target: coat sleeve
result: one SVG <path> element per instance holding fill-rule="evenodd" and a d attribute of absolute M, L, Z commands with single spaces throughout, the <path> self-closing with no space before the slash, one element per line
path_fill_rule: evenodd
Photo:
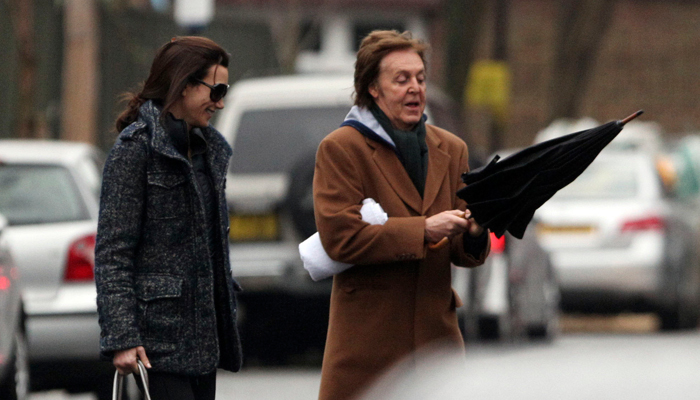
<path fill-rule="evenodd" d="M 490 248 L 490 238 L 487 233 L 487 239 L 468 237 L 468 233 L 464 233 L 456 236 L 451 240 L 451 258 L 453 265 L 465 267 L 475 267 L 483 264 L 488 256 Z M 468 172 L 468 150 L 466 144 L 462 143 L 462 147 L 459 165 L 459 171 Z M 466 202 L 456 196 L 456 191 L 466 186 L 459 178 L 459 184 L 457 190 L 454 191 L 454 209 L 466 210 Z"/>
<path fill-rule="evenodd" d="M 423 258 L 425 254 L 424 236 L 425 220 L 424 216 L 408 217 L 389 217 L 385 225 L 371 225 L 361 220 L 360 210 L 362 201 L 366 196 L 363 190 L 361 177 L 355 162 L 339 142 L 327 137 L 322 141 L 317 153 L 313 187 L 316 224 L 324 248 L 332 260 L 353 264 L 375 264 Z"/>
<path fill-rule="evenodd" d="M 97 290 L 97 302 L 101 332 L 100 348 L 103 356 L 110 357 L 114 351 L 131 348 L 142 345 L 136 318 L 136 309 L 137 305 L 134 293 L 134 275 L 136 251 L 139 245 L 145 194 L 147 150 L 145 141 L 133 138 L 127 140 L 118 140 L 108 155 L 104 169 L 95 253 L 95 278 Z"/>

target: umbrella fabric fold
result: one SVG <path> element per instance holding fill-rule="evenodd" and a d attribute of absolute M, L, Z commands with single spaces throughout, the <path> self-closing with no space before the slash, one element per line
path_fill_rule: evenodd
<path fill-rule="evenodd" d="M 495 156 L 487 165 L 462 175 L 462 179 L 467 186 L 459 190 L 456 195 L 465 200 L 473 218 L 483 227 L 489 229 L 499 237 L 507 231 L 517 238 L 521 239 L 536 210 L 558 191 L 576 179 L 593 161 L 597 156 L 619 133 L 627 122 L 643 112 L 640 111 L 623 120 L 610 122 L 594 128 L 573 133 L 528 147 L 501 160 L 499 156 Z"/>

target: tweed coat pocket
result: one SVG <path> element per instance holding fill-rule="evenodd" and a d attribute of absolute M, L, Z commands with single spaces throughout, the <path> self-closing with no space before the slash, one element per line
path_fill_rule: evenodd
<path fill-rule="evenodd" d="M 148 345 L 146 350 L 157 351 L 171 351 L 175 349 L 174 344 L 181 340 L 180 333 L 183 323 L 182 309 L 183 311 L 182 289 L 183 281 L 182 277 L 163 274 L 142 274 L 136 277 L 135 292 L 139 308 L 139 323 L 142 337 Z"/>
<path fill-rule="evenodd" d="M 168 172 L 149 172 L 147 176 L 147 216 L 152 219 L 168 219 L 181 217 L 187 214 L 188 207 L 186 202 L 187 196 L 186 176 L 180 174 Z"/>

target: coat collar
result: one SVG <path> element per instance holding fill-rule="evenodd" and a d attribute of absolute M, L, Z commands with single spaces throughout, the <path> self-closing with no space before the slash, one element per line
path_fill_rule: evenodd
<path fill-rule="evenodd" d="M 396 145 L 367 108 L 353 106 L 341 126 L 350 126 L 357 130 L 365 136 L 366 143 L 374 150 L 373 158 L 375 163 L 399 197 L 411 208 L 416 212 L 424 215 L 436 199 L 440 188 L 447 174 L 450 155 L 442 148 L 443 144 L 433 127 L 426 124 L 426 143 L 428 147 L 429 159 L 424 195 L 422 199 L 401 162 L 396 151 Z"/>
<path fill-rule="evenodd" d="M 167 157 L 181 161 L 189 164 L 188 160 L 177 148 L 171 136 L 167 133 L 160 121 L 161 109 L 153 100 L 148 100 L 140 107 L 138 120 L 133 124 L 137 126 L 145 126 L 149 133 L 150 143 L 150 147 L 156 152 Z M 211 168 L 212 176 L 217 183 L 223 181 L 226 175 L 226 171 L 232 152 L 231 146 L 226 141 L 221 134 L 210 125 L 200 130 L 208 145 L 207 159 Z M 127 128 L 123 132 L 124 135 L 129 128 Z"/>
<path fill-rule="evenodd" d="M 452 158 L 447 151 L 443 148 L 443 144 L 436 132 L 434 126 L 426 125 L 426 143 L 429 151 L 428 168 L 424 193 L 421 215 L 425 215 L 436 199 L 439 193 L 441 187 L 449 171 L 449 164 Z"/>

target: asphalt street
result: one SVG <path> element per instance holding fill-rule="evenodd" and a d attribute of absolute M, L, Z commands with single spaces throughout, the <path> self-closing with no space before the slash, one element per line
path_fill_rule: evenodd
<path fill-rule="evenodd" d="M 629 332 L 580 332 L 563 334 L 552 344 L 481 344 L 468 346 L 466 365 L 435 369 L 435 375 L 440 377 L 438 382 L 428 375 L 419 381 L 415 394 L 434 384 L 461 393 L 462 397 L 445 397 L 441 398 L 542 400 L 553 399 L 626 399 L 643 400 L 661 399 L 692 400 L 700 399 L 700 331 L 677 333 Z M 318 368 L 289 367 L 285 368 L 249 368 L 237 374 L 219 373 L 217 398 L 240 400 L 312 400 L 317 397 L 320 372 Z M 93 400 L 89 394 L 71 396 L 59 391 L 32 394 L 29 400 Z M 438 400 L 442 397 L 430 396 L 425 399 Z"/>

